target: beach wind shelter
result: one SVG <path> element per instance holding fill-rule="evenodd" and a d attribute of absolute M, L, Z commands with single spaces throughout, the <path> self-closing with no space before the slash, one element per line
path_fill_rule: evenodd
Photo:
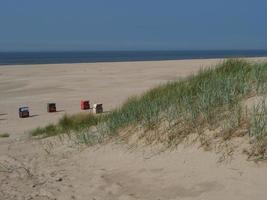
<path fill-rule="evenodd" d="M 96 104 L 94 104 L 93 107 L 93 113 L 98 114 L 99 113 L 103 113 L 103 105 L 98 103 Z"/>
<path fill-rule="evenodd" d="M 89 100 L 81 100 L 80 104 L 81 110 L 86 110 L 90 109 L 90 104 Z"/>
<path fill-rule="evenodd" d="M 29 107 L 20 107 L 19 110 L 19 117 L 22 118 L 28 118 L 30 115 L 29 111 Z"/>
<path fill-rule="evenodd" d="M 56 107 L 56 103 L 48 103 L 47 106 L 47 112 L 51 113 L 52 112 L 56 112 L 57 111 Z"/>

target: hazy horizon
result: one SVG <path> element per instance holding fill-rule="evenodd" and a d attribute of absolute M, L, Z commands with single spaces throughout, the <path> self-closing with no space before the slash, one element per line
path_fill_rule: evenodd
<path fill-rule="evenodd" d="M 104 50 L 67 50 L 60 50 L 62 49 L 56 50 L 18 50 L 4 50 L 6 51 L 0 50 L 0 53 L 54 53 L 52 52 L 59 53 L 77 53 L 104 52 L 213 52 L 211 51 L 218 52 L 225 52 L 229 51 L 236 52 L 241 51 L 239 52 L 258 51 L 267 51 L 267 47 L 266 49 L 165 49 L 161 50 L 155 49 L 130 49 L 112 50 L 113 49 L 108 50 L 102 49 Z"/>

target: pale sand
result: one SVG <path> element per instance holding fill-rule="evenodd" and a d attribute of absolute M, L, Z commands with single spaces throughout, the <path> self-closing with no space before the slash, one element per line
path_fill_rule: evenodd
<path fill-rule="evenodd" d="M 7 132 L 11 134 L 11 138 L 6 139 L 0 138 L 0 199 L 79 199 L 83 200 L 92 199 L 100 200 L 105 199 L 197 199 L 266 199 L 267 191 L 267 176 L 265 163 L 256 164 L 247 161 L 245 156 L 237 153 L 230 163 L 218 163 L 219 156 L 213 152 L 204 152 L 195 146 L 185 148 L 181 147 L 171 152 L 166 152 L 152 156 L 149 149 L 136 149 L 131 151 L 127 150 L 127 146 L 117 145 L 106 145 L 99 148 L 86 148 L 81 151 L 77 150 L 77 145 L 60 143 L 56 137 L 38 141 L 25 138 L 17 141 L 12 138 L 20 138 L 24 132 L 36 127 L 45 125 L 50 122 L 54 122 L 65 113 L 79 113 L 79 100 L 84 99 L 89 99 L 93 102 L 103 102 L 105 110 L 109 110 L 119 105 L 130 96 L 139 94 L 156 85 L 187 76 L 198 71 L 202 67 L 206 67 L 219 62 L 221 60 L 211 59 L 209 60 L 166 61 L 156 62 L 132 62 L 85 64 L 38 65 L 24 66 L 0 66 L 0 132 Z M 30 106 L 32 115 L 39 115 L 28 119 L 18 119 L 17 109 L 21 105 Z M 46 113 L 46 102 L 57 102 L 58 109 L 65 111 L 53 114 Z M 261 61 L 267 58 L 255 59 Z"/>
<path fill-rule="evenodd" d="M 265 200 L 267 193 L 267 163 L 256 163 L 247 161 L 245 156 L 238 153 L 230 161 L 218 163 L 219 155 L 212 152 L 205 152 L 197 146 L 181 147 L 176 150 L 155 154 L 155 150 L 141 148 L 129 150 L 123 145 L 105 145 L 101 147 L 92 147 L 81 150 L 76 149 L 77 145 L 63 145 L 54 137 L 49 140 L 35 141 L 25 141 L 0 145 L 0 199 L 11 200 L 22 199 L 47 200 L 55 199 L 60 200 L 138 200 L 193 200 L 249 200 L 254 199 Z"/>
<path fill-rule="evenodd" d="M 203 66 L 211 66 L 220 60 L 212 59 L 214 60 L 197 60 L 175 61 L 147 62 L 131 62 L 109 63 L 73 64 L 33 65 L 23 66 L 0 66 L 0 113 L 8 114 L 0 116 L 0 131 L 10 133 L 12 137 L 21 135 L 22 133 L 38 126 L 43 126 L 55 121 L 65 113 L 76 113 L 80 112 L 80 100 L 85 99 L 89 99 L 92 103 L 97 102 L 103 103 L 104 109 L 107 111 L 119 105 L 129 97 L 133 95 L 138 95 L 154 86 L 179 78 L 187 76 L 198 71 Z M 29 106 L 31 115 L 39 115 L 26 119 L 18 119 L 18 106 Z M 46 103 L 53 102 L 57 103 L 57 109 L 65 111 L 54 114 L 48 114 L 46 111 Z"/>
<path fill-rule="evenodd" d="M 104 110 L 108 111 L 113 108 L 119 105 L 129 97 L 133 95 L 138 95 L 154 86 L 187 76 L 198 71 L 202 68 L 213 65 L 221 61 L 217 59 L 207 59 L 205 60 L 155 61 L 149 62 L 92 63 L 88 64 L 60 64 L 38 65 L 0 66 L 0 131 L 10 133 L 12 137 L 20 136 L 25 132 L 37 127 L 46 125 L 55 122 L 65 113 L 71 114 L 80 112 L 80 100 L 85 99 L 89 99 L 92 103 L 99 102 L 103 103 Z M 21 106 L 29 106 L 32 117 L 27 119 L 18 119 L 18 108 Z M 51 114 L 46 113 L 46 105 L 49 101 L 57 103 L 57 109 L 62 112 Z M 259 60 L 257 61 L 267 60 L 264 58 L 254 58 L 251 60 Z"/>

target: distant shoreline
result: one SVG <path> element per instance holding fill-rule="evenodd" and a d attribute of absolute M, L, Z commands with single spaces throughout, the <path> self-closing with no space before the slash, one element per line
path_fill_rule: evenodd
<path fill-rule="evenodd" d="M 246 58 L 249 57 L 253 58 L 258 57 L 267 57 L 267 50 L 204 50 L 197 51 L 112 51 L 70 52 L 0 52 L 0 65 L 15 65 L 38 64 L 61 64 L 84 63 L 114 62 L 124 62 L 147 61 L 161 61 L 182 60 L 205 59 L 220 59 L 238 57 Z"/>

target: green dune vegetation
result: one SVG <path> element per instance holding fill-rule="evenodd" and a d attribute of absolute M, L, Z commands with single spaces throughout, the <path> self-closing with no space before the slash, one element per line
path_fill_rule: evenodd
<path fill-rule="evenodd" d="M 251 154 L 260 157 L 266 156 L 267 138 L 267 104 L 266 100 L 267 88 L 267 63 L 252 63 L 239 59 L 230 59 L 215 66 L 202 70 L 197 74 L 182 80 L 173 81 L 150 90 L 142 95 L 129 98 L 122 106 L 108 113 L 99 115 L 85 114 L 80 114 L 69 116 L 65 115 L 57 124 L 52 124 L 42 128 L 37 128 L 30 133 L 35 136 L 47 137 L 62 134 L 69 134 L 74 135 L 77 141 L 91 145 L 115 139 L 127 141 L 135 135 L 136 141 L 141 141 L 145 144 L 154 144 L 159 143 L 169 147 L 176 146 L 186 139 L 193 136 L 199 140 L 205 147 L 209 147 L 212 142 L 218 139 L 225 141 L 238 137 L 247 137 L 253 149 Z"/>
<path fill-rule="evenodd" d="M 0 138 L 6 138 L 10 136 L 8 133 L 0 133 Z"/>

